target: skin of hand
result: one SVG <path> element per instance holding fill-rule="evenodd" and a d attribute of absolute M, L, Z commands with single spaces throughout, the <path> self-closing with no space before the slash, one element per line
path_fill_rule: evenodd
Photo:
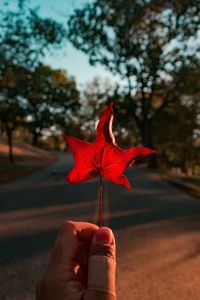
<path fill-rule="evenodd" d="M 61 225 L 46 269 L 37 285 L 36 294 L 36 300 L 116 300 L 115 282 L 116 260 L 116 248 L 114 235 L 108 227 L 99 227 L 91 223 L 67 221 Z"/>

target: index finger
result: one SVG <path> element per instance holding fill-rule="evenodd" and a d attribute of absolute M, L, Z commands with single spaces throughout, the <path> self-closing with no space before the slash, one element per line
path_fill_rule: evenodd
<path fill-rule="evenodd" d="M 98 226 L 95 225 L 91 223 L 83 222 L 65 221 L 60 227 L 52 252 L 49 263 L 51 264 L 62 265 L 71 264 L 76 256 L 77 255 L 78 247 L 80 242 L 91 242 L 92 239 L 97 230 L 98 230 Z"/>

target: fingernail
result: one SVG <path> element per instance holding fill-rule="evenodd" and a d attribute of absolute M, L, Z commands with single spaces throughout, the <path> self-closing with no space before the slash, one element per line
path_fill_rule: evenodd
<path fill-rule="evenodd" d="M 95 237 L 95 242 L 101 244 L 112 244 L 113 242 L 113 234 L 110 228 L 106 227 L 102 227 L 96 232 Z"/>

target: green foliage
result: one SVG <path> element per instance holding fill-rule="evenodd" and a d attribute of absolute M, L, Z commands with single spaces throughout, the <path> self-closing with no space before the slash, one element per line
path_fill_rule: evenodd
<path fill-rule="evenodd" d="M 82 106 L 79 114 L 81 125 L 80 123 L 81 128 L 84 133 L 85 137 L 88 139 L 93 138 L 93 134 L 95 133 L 95 126 L 98 120 L 98 117 L 102 112 L 104 110 L 107 103 L 108 99 L 110 99 L 113 93 L 114 87 L 114 85 L 106 79 L 104 80 L 98 77 L 96 77 L 90 82 L 86 85 L 83 91 L 81 99 Z"/>
<path fill-rule="evenodd" d="M 159 158 L 162 162 L 165 162 L 166 166 L 175 166 L 181 168 L 185 172 L 189 167 L 193 167 L 193 165 L 197 164 L 200 158 L 198 154 L 199 152 L 199 147 L 195 147 L 194 132 L 195 128 L 197 128 L 195 107 L 193 104 L 188 107 L 180 102 L 172 104 L 161 113 L 158 118 L 158 122 L 154 124 L 155 140 L 157 147 Z"/>
<path fill-rule="evenodd" d="M 20 125 L 24 125 L 29 114 L 33 121 L 35 116 L 40 114 L 40 122 L 35 130 L 43 128 L 53 122 L 52 118 L 53 112 L 49 115 L 49 108 L 51 105 L 51 110 L 62 105 L 62 110 L 70 108 L 73 109 L 73 101 L 78 98 L 74 80 L 66 78 L 62 88 L 52 84 L 52 88 L 48 87 L 47 92 L 47 82 L 50 87 L 51 82 L 44 78 L 48 74 L 57 72 L 43 67 L 43 75 L 41 75 L 41 62 L 45 54 L 51 49 L 58 47 L 63 43 L 65 35 L 65 30 L 63 25 L 51 19 L 40 17 L 38 8 L 33 9 L 29 8 L 28 1 L 22 0 L 12 2 L 6 0 L 4 8 L 0 14 L 0 113 L 1 131 L 5 131 L 7 135 L 10 148 L 10 160 L 13 161 L 12 152 L 12 135 L 14 130 Z M 28 97 L 34 93 L 38 93 L 38 96 L 34 104 L 34 100 Z M 34 76 L 39 76 L 43 82 L 38 82 Z M 44 98 L 45 88 L 47 93 L 45 100 Z M 56 116 L 56 125 L 60 121 Z M 42 84 L 44 89 L 41 96 Z M 66 92 L 66 98 L 63 97 Z M 43 120 L 43 125 L 40 124 Z"/>
<path fill-rule="evenodd" d="M 39 65 L 34 71 L 29 73 L 28 80 L 26 83 L 27 87 L 26 92 L 26 98 L 28 102 L 27 109 L 28 120 L 27 123 L 28 128 L 33 135 L 33 144 L 37 144 L 37 139 L 42 133 L 42 131 L 53 128 L 55 132 L 57 130 L 62 130 L 72 121 L 74 113 L 76 112 L 79 107 L 79 94 L 76 87 L 76 84 L 73 78 L 68 78 L 66 72 L 59 70 L 53 70 L 48 66 Z"/>
<path fill-rule="evenodd" d="M 122 109 L 125 109 L 134 121 L 140 133 L 142 143 L 146 146 L 153 147 L 153 135 L 154 123 L 158 122 L 158 118 L 163 110 L 171 103 L 179 101 L 182 82 L 180 74 L 184 69 L 189 68 L 194 71 L 199 64 L 200 51 L 198 39 L 198 33 L 200 21 L 200 2 L 191 0 L 177 1 L 165 1 L 155 0 L 147 1 L 125 0 L 113 1 L 115 0 L 95 0 L 76 10 L 71 16 L 68 22 L 68 38 L 76 48 L 81 50 L 89 56 L 89 60 L 91 64 L 101 63 L 110 71 L 114 74 L 118 74 L 125 83 L 124 86 Z"/>
<path fill-rule="evenodd" d="M 53 20 L 46 18 L 41 18 L 37 8 L 33 9 L 30 9 L 25 1 L 19 1 L 19 6 L 14 9 L 6 5 L 0 16 L 0 28 L 1 32 L 0 37 L 0 68 L 1 72 L 10 66 L 14 65 L 32 68 L 38 65 L 46 52 L 52 47 L 57 47 L 64 41 L 65 31 L 63 26 L 59 23 Z"/>
<path fill-rule="evenodd" d="M 0 83 L 0 120 L 6 132 L 10 131 L 11 132 L 19 125 L 23 124 L 26 114 L 27 102 L 24 96 L 24 87 L 25 89 L 24 83 L 27 73 L 26 69 L 21 67 L 13 66 L 8 68 L 4 71 L 4 75 Z"/>

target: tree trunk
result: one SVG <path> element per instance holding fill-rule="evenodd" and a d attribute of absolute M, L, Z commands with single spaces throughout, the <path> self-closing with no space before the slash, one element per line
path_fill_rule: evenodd
<path fill-rule="evenodd" d="M 33 131 L 32 136 L 32 144 L 33 146 L 37 146 L 38 145 L 38 141 L 39 135 L 36 131 Z"/>
<path fill-rule="evenodd" d="M 0 123 L 0 135 L 3 135 L 4 131 L 4 128 L 3 123 Z"/>
<path fill-rule="evenodd" d="M 181 163 L 181 171 L 186 174 L 187 172 L 187 159 L 188 149 L 184 147 L 182 147 Z"/>
<path fill-rule="evenodd" d="M 13 163 L 14 161 L 13 150 L 12 135 L 12 131 L 7 130 L 9 131 L 7 131 L 7 135 L 9 150 L 9 159 L 10 163 Z"/>
<path fill-rule="evenodd" d="M 141 133 L 142 143 L 144 147 L 147 147 L 151 149 L 154 149 L 153 143 L 152 132 L 152 124 L 151 120 L 145 119 L 142 124 L 141 129 Z M 159 167 L 157 165 L 156 157 L 155 155 L 151 155 L 147 157 L 148 167 L 151 168 L 155 168 Z"/>

